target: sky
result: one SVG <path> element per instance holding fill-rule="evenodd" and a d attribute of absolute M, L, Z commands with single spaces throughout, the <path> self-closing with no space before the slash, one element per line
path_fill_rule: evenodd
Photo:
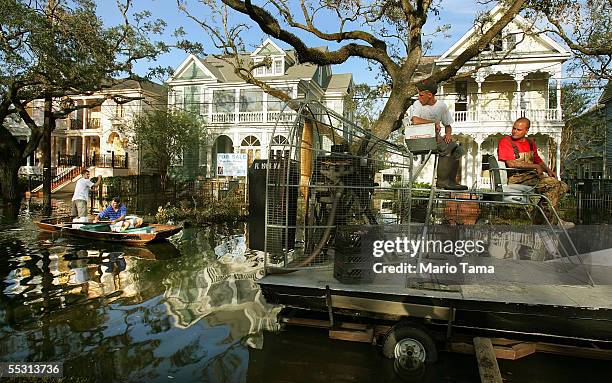
<path fill-rule="evenodd" d="M 438 24 L 450 24 L 449 38 L 439 37 L 433 40 L 432 49 L 427 54 L 440 55 L 462 36 L 471 27 L 477 11 L 485 9 L 470 0 L 444 0 L 444 7 L 440 13 L 441 21 L 433 23 L 425 28 L 424 33 L 429 35 Z M 146 10 L 150 11 L 152 18 L 161 18 L 167 23 L 166 34 L 161 38 L 168 42 L 172 41 L 172 31 L 179 27 L 184 29 L 189 40 L 202 42 L 206 51 L 213 53 L 209 38 L 199 25 L 185 16 L 178 8 L 175 0 L 133 0 L 135 10 L 141 11 Z M 364 83 L 373 84 L 377 83 L 375 70 L 368 70 L 365 60 L 354 58 L 341 65 L 336 65 L 332 68 L 334 73 L 353 73 L 354 83 Z M 184 51 L 174 50 L 160 57 L 155 63 L 137 63 L 136 70 L 138 74 L 145 75 L 149 66 L 168 66 L 177 68 L 188 55 Z M 114 2 L 107 0 L 97 0 L 98 8 L 98 13 L 106 26 L 115 25 L 120 22 L 119 14 Z M 245 16 L 235 14 L 233 21 L 249 24 L 250 28 L 244 36 L 246 43 L 253 47 L 262 42 L 267 36 L 251 21 Z M 186 0 L 189 10 L 199 17 L 210 20 L 206 12 L 206 8 L 194 0 Z M 331 50 L 339 45 L 312 38 L 306 41 L 313 46 L 328 46 Z M 281 48 L 290 48 L 287 44 L 275 41 Z M 323 24 L 328 21 L 323 18 Z"/>

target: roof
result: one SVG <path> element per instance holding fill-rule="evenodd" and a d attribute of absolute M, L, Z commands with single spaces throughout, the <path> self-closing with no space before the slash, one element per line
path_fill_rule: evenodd
<path fill-rule="evenodd" d="M 332 75 L 327 85 L 327 90 L 334 89 L 338 89 L 347 90 L 352 82 L 352 74 L 348 73 L 344 74 L 332 74 Z"/>
<path fill-rule="evenodd" d="M 165 90 L 163 86 L 157 83 L 144 79 L 128 79 L 121 80 L 115 85 L 110 88 L 113 89 L 140 89 L 156 94 L 165 94 Z"/>
<path fill-rule="evenodd" d="M 235 82 L 239 82 L 244 81 L 234 73 L 234 67 L 222 59 L 212 55 L 199 59 L 220 81 Z M 313 77 L 318 66 L 308 63 L 303 64 L 295 64 L 288 67 L 284 75 L 278 76 L 266 76 L 265 80 L 283 79 L 284 80 L 294 80 L 307 78 L 309 79 Z M 238 57 L 246 62 L 250 62 L 251 58 L 250 53 L 241 53 Z M 285 50 L 287 56 L 295 62 L 297 62 L 294 50 Z"/>
<path fill-rule="evenodd" d="M 506 28 L 514 26 L 524 31 L 530 30 L 535 40 L 547 47 L 551 54 L 553 53 L 562 58 L 567 59 L 571 57 L 571 53 L 565 48 L 544 33 L 524 17 L 517 13 Z M 449 61 L 455 56 L 459 54 L 464 46 L 469 43 L 470 39 L 479 33 L 479 27 L 476 22 L 466 33 L 439 57 L 439 61 Z M 494 22 L 500 19 L 507 8 L 502 4 L 498 4 L 487 13 Z"/>
<path fill-rule="evenodd" d="M 606 104 L 612 101 L 612 81 L 608 81 L 608 82 L 598 102 L 602 104 Z"/>

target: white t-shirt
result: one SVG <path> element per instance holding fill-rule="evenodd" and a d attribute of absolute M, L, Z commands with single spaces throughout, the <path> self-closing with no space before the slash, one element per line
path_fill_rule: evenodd
<path fill-rule="evenodd" d="M 437 100 L 434 105 L 422 105 L 418 99 L 412 106 L 411 110 L 411 114 L 410 119 L 414 116 L 429 120 L 436 122 L 441 122 L 442 126 L 450 125 L 454 122 L 452 116 L 444 102 Z"/>
<path fill-rule="evenodd" d="M 89 201 L 89 194 L 91 187 L 95 184 L 88 179 L 82 178 L 77 181 L 72 199 L 72 201 L 77 200 L 82 200 Z"/>

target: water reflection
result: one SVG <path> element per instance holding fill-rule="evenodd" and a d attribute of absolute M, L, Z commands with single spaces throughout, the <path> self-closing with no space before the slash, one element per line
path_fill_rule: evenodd
<path fill-rule="evenodd" d="M 261 330 L 277 329 L 276 316 L 279 308 L 266 304 L 255 281 L 264 271 L 257 264 L 257 253 L 246 254 L 249 261 L 238 265 L 219 261 L 212 250 L 226 238 L 240 234 L 243 228 L 224 227 L 203 229 L 190 228 L 174 243 L 163 243 L 143 248 L 129 248 L 107 243 L 41 235 L 30 220 L 34 217 L 29 213 L 18 216 L 17 221 L 0 227 L 0 304 L 0 345 L 2 361 L 29 361 L 64 360 L 65 376 L 84 376 L 96 381 L 167 381 L 169 377 L 182 381 L 245 381 L 249 362 L 249 347 L 262 347 Z"/>

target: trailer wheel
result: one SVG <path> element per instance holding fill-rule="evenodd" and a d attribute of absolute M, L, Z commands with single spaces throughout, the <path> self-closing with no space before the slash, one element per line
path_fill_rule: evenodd
<path fill-rule="evenodd" d="M 402 362 L 408 367 L 410 365 L 419 365 L 425 363 L 434 363 L 437 359 L 437 352 L 435 344 L 431 337 L 422 329 L 404 324 L 393 326 L 385 338 L 383 346 L 383 355 L 388 358 L 394 358 Z"/>

